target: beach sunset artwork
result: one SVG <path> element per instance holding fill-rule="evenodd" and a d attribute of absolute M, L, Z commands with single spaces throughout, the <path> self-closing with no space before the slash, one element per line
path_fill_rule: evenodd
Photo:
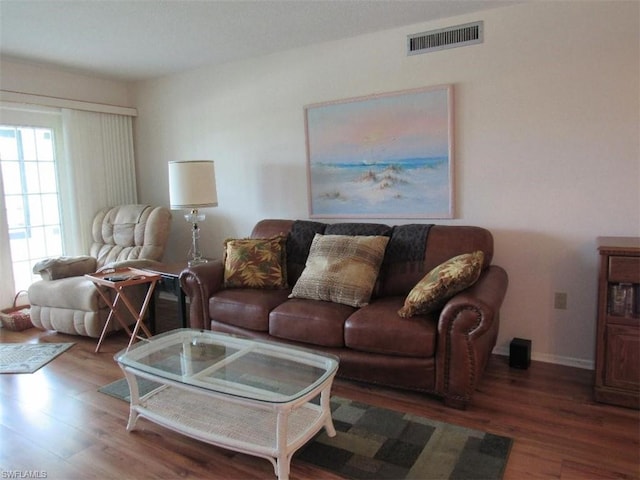
<path fill-rule="evenodd" d="M 453 87 L 448 85 L 305 106 L 308 166 L 310 217 L 315 218 L 339 218 L 360 217 L 383 218 L 453 218 L 452 101 Z"/>

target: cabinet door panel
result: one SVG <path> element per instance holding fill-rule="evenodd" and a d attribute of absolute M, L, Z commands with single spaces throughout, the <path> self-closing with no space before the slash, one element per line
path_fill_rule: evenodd
<path fill-rule="evenodd" d="M 617 325 L 608 325 L 606 336 L 606 364 L 605 383 L 607 386 L 620 388 L 636 391 L 640 391 L 640 335 L 637 328 Z"/>

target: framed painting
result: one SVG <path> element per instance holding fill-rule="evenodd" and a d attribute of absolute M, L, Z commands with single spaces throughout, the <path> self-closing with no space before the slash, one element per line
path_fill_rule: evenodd
<path fill-rule="evenodd" d="M 305 109 L 309 211 L 311 218 L 454 218 L 453 168 L 453 85 L 445 85 L 309 105 Z"/>

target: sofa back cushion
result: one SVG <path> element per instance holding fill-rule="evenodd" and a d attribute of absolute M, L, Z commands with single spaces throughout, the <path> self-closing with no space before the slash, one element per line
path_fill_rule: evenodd
<path fill-rule="evenodd" d="M 392 233 L 393 228 L 385 224 L 369 223 L 335 223 L 335 224 L 327 224 L 324 232 L 325 235 L 337 235 L 360 236 L 383 236 L 390 237 Z"/>
<path fill-rule="evenodd" d="M 251 238 L 268 238 L 278 235 L 288 235 L 286 257 L 287 255 L 287 277 L 290 286 L 294 286 L 305 267 L 312 242 L 316 234 L 362 236 L 390 236 L 393 228 L 383 224 L 358 222 L 329 224 L 321 222 L 305 220 L 265 219 L 258 222 L 251 233 Z"/>
<path fill-rule="evenodd" d="M 484 256 L 483 269 L 491 264 L 493 253 L 493 238 L 490 232 L 484 228 L 471 226 L 455 226 L 433 225 L 429 230 L 426 242 L 424 261 L 408 261 L 385 263 L 381 272 L 381 287 L 378 293 L 382 296 L 406 296 L 423 277 L 435 267 L 455 256 L 479 250 L 483 252 Z"/>
<path fill-rule="evenodd" d="M 287 244 L 287 263 L 289 278 L 289 284 L 293 287 L 296 283 L 304 270 L 311 246 L 313 240 L 316 234 L 324 234 L 326 226 L 326 224 L 312 221 L 295 221 L 289 234 Z"/>
<path fill-rule="evenodd" d="M 378 281 L 373 293 L 373 297 L 384 296 L 406 296 L 411 290 L 427 273 L 440 264 L 455 256 L 480 250 L 484 253 L 483 269 L 491 264 L 493 253 L 493 238 L 491 233 L 484 228 L 472 226 L 414 224 L 391 227 L 387 225 L 368 223 L 340 223 L 330 224 L 306 220 L 265 219 L 257 223 L 251 235 L 252 238 L 266 238 L 281 234 L 288 234 L 287 245 L 287 270 L 289 285 L 294 286 L 304 268 L 314 234 L 382 235 L 391 237 L 380 272 Z M 416 251 L 424 247 L 424 255 Z M 414 250 L 409 255 L 408 248 Z M 395 249 L 394 244 L 401 247 Z"/>
<path fill-rule="evenodd" d="M 251 238 L 267 238 L 278 235 L 287 235 L 286 255 L 287 263 L 287 278 L 290 286 L 294 286 L 304 269 L 311 244 L 316 233 L 323 234 L 326 227 L 326 223 L 302 220 L 266 219 L 258 222 L 252 231 Z"/>
<path fill-rule="evenodd" d="M 252 238 L 269 238 L 280 235 L 286 235 L 290 232 L 295 221 L 294 220 L 280 219 L 265 219 L 258 222 L 253 229 L 250 236 Z"/>

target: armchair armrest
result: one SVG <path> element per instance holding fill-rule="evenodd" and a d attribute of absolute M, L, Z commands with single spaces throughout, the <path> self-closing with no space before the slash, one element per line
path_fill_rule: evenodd
<path fill-rule="evenodd" d="M 43 280 L 53 280 L 70 277 L 81 276 L 86 274 L 95 272 L 97 264 L 96 258 L 89 256 L 75 256 L 71 257 L 61 257 L 44 259 L 34 265 L 33 269 L 33 273 L 40 274 Z"/>
<path fill-rule="evenodd" d="M 438 349 L 436 357 L 436 390 L 443 395 L 446 404 L 459 408 L 465 408 L 475 390 L 497 340 L 499 325 L 499 311 L 506 293 L 509 278 L 503 268 L 491 264 L 481 275 L 479 279 L 474 285 L 451 298 L 442 310 L 438 325 Z"/>
<path fill-rule="evenodd" d="M 181 286 L 185 293 L 190 299 L 190 327 L 197 329 L 210 329 L 210 324 L 208 303 L 211 295 L 220 290 L 223 286 L 224 274 L 224 267 L 221 260 L 213 260 L 206 263 L 187 268 L 181 272 L 180 277 Z"/>
<path fill-rule="evenodd" d="M 132 260 L 125 260 L 112 262 L 101 267 L 98 271 L 102 271 L 108 269 L 138 268 L 140 269 L 157 267 L 163 263 L 155 260 L 147 259 L 134 259 Z"/>

